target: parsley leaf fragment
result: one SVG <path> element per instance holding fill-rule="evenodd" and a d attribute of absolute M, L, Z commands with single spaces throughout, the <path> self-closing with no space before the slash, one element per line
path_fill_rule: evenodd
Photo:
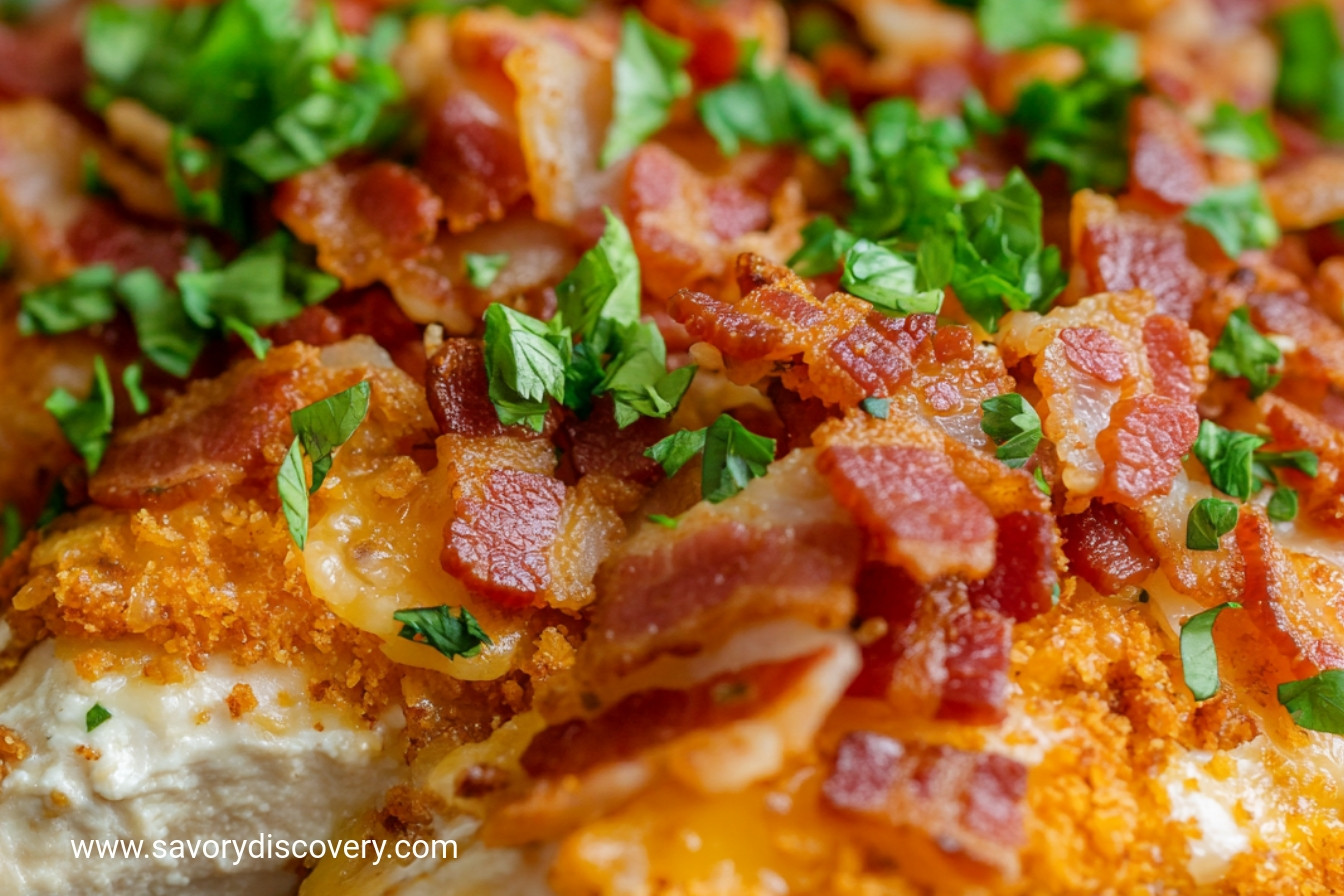
<path fill-rule="evenodd" d="M 1274 492 L 1266 506 L 1267 517 L 1276 522 L 1289 522 L 1296 518 L 1299 508 L 1299 498 L 1296 490 L 1285 487 L 1279 487 Z"/>
<path fill-rule="evenodd" d="M 93 707 L 88 710 L 86 714 L 86 732 L 91 732 L 107 721 L 112 718 L 111 713 L 99 703 L 95 703 Z"/>
<path fill-rule="evenodd" d="M 655 27 L 635 11 L 627 11 L 623 19 L 620 46 L 613 64 L 614 105 L 612 118 L 599 159 L 600 167 L 605 168 L 627 155 L 667 123 L 672 103 L 691 93 L 691 77 L 681 68 L 690 54 L 690 46 L 686 41 L 668 34 Z"/>
<path fill-rule="evenodd" d="M 753 434 L 727 413 L 721 415 L 707 428 L 691 431 L 678 431 L 654 444 L 643 453 L 663 466 L 668 477 L 673 475 L 698 453 L 702 454 L 701 496 L 712 503 L 718 503 L 740 492 L 750 480 L 764 475 L 775 456 L 776 440 Z"/>
<path fill-rule="evenodd" d="M 63 388 L 54 389 L 44 406 L 56 419 L 65 437 L 84 460 L 90 475 L 96 472 L 106 451 L 112 428 L 114 409 L 113 390 L 108 370 L 102 356 L 97 356 L 94 362 L 94 374 L 89 394 L 81 401 Z"/>
<path fill-rule="evenodd" d="M 1001 51 L 1036 46 L 1067 30 L 1068 24 L 1064 0 L 981 0 L 976 13 L 977 27 L 986 45 L 995 51 Z"/>
<path fill-rule="evenodd" d="M 1209 152 L 1246 159 L 1262 164 L 1267 163 L 1276 158 L 1281 150 L 1280 142 L 1270 123 L 1267 112 L 1263 109 L 1244 113 L 1234 104 L 1224 101 L 1217 105 L 1211 118 L 1201 129 L 1204 147 Z"/>
<path fill-rule="evenodd" d="M 1250 181 L 1237 185 L 1212 188 L 1197 202 L 1185 211 L 1186 220 L 1208 231 L 1217 241 L 1229 258 L 1236 259 L 1244 250 L 1270 247 L 1279 240 L 1280 231 L 1258 181 Z"/>
<path fill-rule="evenodd" d="M 863 398 L 859 403 L 859 407 L 868 414 L 873 417 L 879 419 L 888 419 L 890 408 L 890 399 L 874 397 L 870 397 Z"/>
<path fill-rule="evenodd" d="M 1254 399 L 1278 383 L 1282 373 L 1275 369 L 1282 363 L 1282 352 L 1275 343 L 1258 332 L 1250 321 L 1248 309 L 1243 306 L 1234 310 L 1229 317 L 1217 344 L 1210 353 L 1209 364 L 1212 369 L 1227 376 L 1245 378 L 1250 386 L 1250 396 Z"/>
<path fill-rule="evenodd" d="M 1269 21 L 1280 42 L 1280 70 L 1275 95 L 1280 104 L 1295 112 L 1313 117 L 1319 130 L 1330 139 L 1344 139 L 1344 53 L 1331 7 L 1319 2 L 1309 2 L 1286 8 Z"/>
<path fill-rule="evenodd" d="M 6 503 L 0 516 L 0 520 L 3 524 L 2 538 L 0 538 L 0 561 L 6 558 L 17 548 L 24 538 L 25 531 L 18 507 L 12 503 Z"/>
<path fill-rule="evenodd" d="M 457 616 L 453 615 L 452 608 L 446 605 L 400 610 L 393 613 L 393 619 L 403 624 L 398 636 L 419 643 L 427 644 L 449 659 L 460 657 L 470 658 L 478 655 L 484 645 L 494 644 L 476 619 L 464 606 L 460 608 Z"/>
<path fill-rule="evenodd" d="M 463 259 L 468 281 L 472 286 L 478 289 L 486 289 L 492 285 L 509 260 L 509 253 L 483 254 L 469 252 L 464 254 Z"/>
<path fill-rule="evenodd" d="M 1041 421 L 1033 406 L 1019 393 L 1007 393 L 981 402 L 982 414 L 981 429 L 999 446 L 995 456 L 1013 469 L 1021 468 L 1034 453 L 1042 437 Z"/>
<path fill-rule="evenodd" d="M 1254 474 L 1253 463 L 1255 451 L 1267 441 L 1264 437 L 1226 429 L 1209 420 L 1202 420 L 1192 451 L 1197 459 L 1203 464 L 1214 486 L 1225 493 L 1245 501 L 1263 485 Z"/>
<path fill-rule="evenodd" d="M 1220 538 L 1235 528 L 1239 514 L 1237 504 L 1217 498 L 1204 498 L 1197 502 L 1188 515 L 1186 531 L 1186 546 L 1188 550 L 1209 551 L 1219 550 Z"/>
<path fill-rule="evenodd" d="M 36 334 L 51 335 L 71 332 L 95 325 L 109 322 L 116 316 L 117 304 L 113 289 L 117 279 L 117 272 L 110 264 L 95 264 L 80 269 L 64 279 L 28 290 L 21 298 L 18 322 L 20 333 L 25 336 Z"/>
<path fill-rule="evenodd" d="M 1298 727 L 1335 734 L 1344 734 L 1344 670 L 1328 669 L 1306 679 L 1279 684 L 1277 691 L 1278 702 L 1286 708 Z"/>
<path fill-rule="evenodd" d="M 301 551 L 306 546 L 309 518 L 309 496 L 320 488 L 331 468 L 334 449 L 348 441 L 366 417 L 370 403 L 371 388 L 368 381 L 362 381 L 349 388 L 291 413 L 290 420 L 295 436 L 288 449 L 277 475 L 277 488 L 291 536 Z M 309 486 L 303 461 L 305 454 L 312 464 L 312 482 Z"/>
<path fill-rule="evenodd" d="M 1225 602 L 1190 617 L 1181 627 L 1179 643 L 1184 681 L 1196 700 L 1207 700 L 1216 694 L 1220 685 L 1217 654 L 1212 634 L 1214 623 L 1224 610 L 1241 608 L 1241 604 L 1234 602 Z"/>

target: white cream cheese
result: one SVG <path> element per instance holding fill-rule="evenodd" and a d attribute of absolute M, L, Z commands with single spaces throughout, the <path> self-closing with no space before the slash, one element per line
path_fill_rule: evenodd
<path fill-rule="evenodd" d="M 271 896 L 297 890 L 297 861 L 274 858 L 153 857 L 153 841 L 247 840 L 264 834 L 287 839 L 329 838 L 343 819 L 366 806 L 397 781 L 400 762 L 393 748 L 396 721 L 368 728 L 337 709 L 310 701 L 301 672 L 265 663 L 239 669 L 223 658 L 212 659 L 204 671 L 176 684 L 155 684 L 137 675 L 108 674 L 93 683 L 82 679 L 53 642 L 43 642 L 28 655 L 13 678 L 0 687 L 0 724 L 16 731 L 29 745 L 32 755 L 15 765 L 0 785 L 0 893 L 165 896 L 174 894 Z M 71 840 L 143 840 L 142 858 L 75 858 Z M 235 720 L 225 700 L 239 682 L 249 685 L 259 705 Z M 86 713 L 97 703 L 111 715 L 92 732 L 86 731 Z"/>

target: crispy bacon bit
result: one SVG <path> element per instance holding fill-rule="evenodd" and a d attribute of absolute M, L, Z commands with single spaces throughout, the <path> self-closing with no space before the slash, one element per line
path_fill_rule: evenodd
<path fill-rule="evenodd" d="M 352 209 L 380 234 L 386 251 L 396 257 L 411 255 L 427 246 L 435 238 L 442 209 L 441 201 L 413 172 L 396 163 L 379 161 L 361 169 L 353 176 L 350 188 L 350 201 Z"/>
<path fill-rule="evenodd" d="M 569 419 L 563 427 L 569 443 L 570 459 L 579 475 L 602 474 L 651 486 L 663 478 L 662 468 L 643 453 L 647 448 L 666 435 L 667 422 L 643 416 L 622 430 L 615 421 L 613 401 L 604 396 L 596 402 L 590 415 L 585 420 Z"/>
<path fill-rule="evenodd" d="M 1058 541 L 1056 537 L 1053 517 L 1047 513 L 1024 510 L 1011 512 L 998 518 L 994 567 L 986 578 L 968 584 L 968 593 L 972 606 L 997 611 L 1021 623 L 1051 609 L 1054 590 L 1058 583 L 1055 562 Z"/>
<path fill-rule="evenodd" d="M 1305 292 L 1272 291 L 1254 291 L 1246 298 L 1256 327 L 1264 332 L 1286 336 L 1292 340 L 1292 349 L 1286 353 L 1286 366 L 1290 372 L 1302 377 L 1327 381 L 1337 388 L 1344 388 L 1344 331 L 1327 316 L 1309 304 Z"/>
<path fill-rule="evenodd" d="M 956 617 L 948 625 L 947 651 L 944 665 L 947 676 L 943 684 L 937 718 L 968 724 L 994 724 L 1002 720 L 1008 693 L 1007 665 L 1011 643 L 1012 621 L 994 610 L 972 610 Z"/>
<path fill-rule="evenodd" d="M 762 705 L 774 702 L 819 660 L 815 653 L 779 662 L 761 665 L 739 672 L 722 673 L 687 690 L 658 689 L 631 694 L 593 719 L 574 719 L 545 729 L 533 739 L 519 761 L 526 772 L 534 778 L 580 775 L 601 764 L 629 759 L 697 729 L 712 728 L 740 720 L 758 712 Z"/>
<path fill-rule="evenodd" d="M 674 320 L 684 325 L 691 336 L 710 343 L 732 360 L 753 361 L 769 358 L 786 345 L 787 335 L 782 327 L 738 311 L 726 303 L 705 294 L 683 289 L 674 294 L 669 303 L 668 310 Z"/>
<path fill-rule="evenodd" d="M 1165 314 L 1155 314 L 1145 321 L 1143 331 L 1145 355 L 1152 374 L 1156 394 L 1183 402 L 1190 402 L 1196 399 L 1203 390 L 1204 380 L 1197 381 L 1193 371 L 1202 367 L 1207 360 L 1206 352 L 1198 350 L 1203 347 L 1193 338 L 1193 332 L 1183 323 Z"/>
<path fill-rule="evenodd" d="M 946 856 L 963 857 L 1007 877 L 1016 875 L 1018 868 L 1018 851 L 1025 842 L 1024 817 L 1027 768 L 1018 762 L 996 754 L 968 752 L 941 745 L 904 743 L 877 733 L 862 731 L 848 734 L 839 746 L 832 770 L 823 787 L 823 799 L 832 809 L 863 821 L 858 830 L 900 856 L 897 844 L 905 842 L 898 834 L 918 833 Z M 941 869 L 909 867 L 903 870 L 921 875 L 937 875 Z"/>
<path fill-rule="evenodd" d="M 1181 468 L 1181 459 L 1191 448 L 1198 432 L 1199 416 L 1193 405 L 1152 394 L 1120 400 L 1112 409 L 1110 425 L 1098 436 L 1097 449 L 1106 464 L 1101 494 L 1111 500 L 1130 504 L 1155 495 L 1167 493 Z"/>
<path fill-rule="evenodd" d="M 449 227 L 454 233 L 467 232 L 482 222 L 501 220 L 509 208 L 526 196 L 528 187 L 527 174 L 516 125 L 481 96 L 468 90 L 452 92 L 428 117 L 425 142 L 418 163 L 427 181 L 442 199 Z"/>
<path fill-rule="evenodd" d="M 544 430 L 540 433 L 522 424 L 506 426 L 500 423 L 495 409 L 488 396 L 488 384 L 482 345 L 478 339 L 452 338 L 445 341 L 429 362 L 426 369 L 426 390 L 430 408 L 442 434 L 453 433 L 469 436 L 505 436 L 521 439 L 547 438 L 559 421 L 558 413 L 548 414 Z"/>
<path fill-rule="evenodd" d="M 787 46 L 787 24 L 778 5 L 762 0 L 729 0 L 711 7 L 689 7 L 674 0 L 652 0 L 644 5 L 643 11 L 654 24 L 688 41 L 693 49 L 685 67 L 700 88 L 714 87 L 732 78 L 740 64 L 739 44 L 755 42 L 762 59 L 776 65 Z"/>
<path fill-rule="evenodd" d="M 179 228 L 133 221 L 109 204 L 102 202 L 88 202 L 66 231 L 65 241 L 75 259 L 82 265 L 107 262 L 122 272 L 141 267 L 147 267 L 169 281 L 179 271 L 186 244 L 185 233 Z"/>
<path fill-rule="evenodd" d="M 1138 583 L 1157 567 L 1157 560 L 1145 547 L 1113 505 L 1094 499 L 1082 513 L 1060 516 L 1059 527 L 1064 539 L 1064 551 L 1069 560 L 1070 571 L 1080 576 L 1102 594 L 1113 595 L 1125 587 Z"/>
<path fill-rule="evenodd" d="M 1246 506 L 1239 519 L 1234 535 L 1245 565 L 1244 605 L 1264 637 L 1269 639 L 1303 678 L 1323 669 L 1344 667 L 1344 624 L 1334 606 L 1344 585 L 1344 573 L 1335 565 L 1306 554 L 1288 554 L 1275 537 L 1272 525 L 1258 507 Z"/>
<path fill-rule="evenodd" d="M 726 632 L 754 620 L 794 615 L 822 625 L 836 625 L 849 617 L 844 596 L 858 571 L 859 551 L 857 532 L 841 523 L 824 522 L 790 526 L 749 526 L 735 520 L 725 520 L 683 532 L 686 522 L 649 551 L 618 553 L 598 577 L 598 604 L 589 633 L 593 660 L 628 669 L 660 653 L 685 651 L 700 646 L 712 632 Z"/>
<path fill-rule="evenodd" d="M 1073 257 L 1086 279 L 1086 292 L 1119 291 L 1140 288 L 1148 290 L 1157 299 L 1157 310 L 1183 321 L 1189 320 L 1196 301 L 1205 293 L 1207 277 L 1187 256 L 1185 233 L 1178 223 L 1161 220 L 1136 211 L 1119 211 L 1113 200 L 1085 190 L 1075 194 L 1071 218 Z"/>
<path fill-rule="evenodd" d="M 0 98 L 12 100 L 30 96 L 41 96 L 53 99 L 76 99 L 88 78 L 83 64 L 80 37 L 80 17 L 77 10 L 59 7 L 53 12 L 49 11 L 37 22 L 17 28 L 0 23 L 0 57 L 7 62 L 0 70 Z"/>
<path fill-rule="evenodd" d="M 262 482 L 273 475 L 292 436 L 288 413 L 353 383 L 357 377 L 346 374 L 344 386 L 329 388 L 334 377 L 323 372 L 314 349 L 295 344 L 271 351 L 265 360 L 239 363 L 218 380 L 193 382 L 183 396 L 170 402 L 164 412 L 115 433 L 101 467 L 88 483 L 91 500 L 114 508 L 173 507 L 186 501 L 221 493 L 244 482 Z"/>
<path fill-rule="evenodd" d="M 446 531 L 442 562 L 448 572 L 462 579 L 468 586 L 505 607 L 520 608 L 532 603 L 551 581 L 548 556 L 558 530 L 566 486 L 550 476 L 513 469 L 492 469 L 481 475 L 460 478 L 453 488 L 455 514 Z"/>
<path fill-rule="evenodd" d="M 1287 484 L 1299 490 L 1303 513 L 1315 523 L 1335 533 L 1344 533 L 1344 434 L 1315 415 L 1272 394 L 1261 397 L 1260 404 L 1265 412 L 1265 422 L 1274 438 L 1272 449 L 1289 451 L 1306 449 L 1316 453 L 1318 460 L 1318 472 L 1314 478 L 1290 470 L 1277 471 Z"/>
<path fill-rule="evenodd" d="M 918 579 L 925 582 L 943 575 L 958 574 L 979 577 L 988 573 L 994 562 L 995 522 L 988 508 L 956 476 L 947 458 L 931 450 L 893 446 L 869 446 L 855 447 L 835 445 L 824 449 L 817 462 L 839 504 L 849 509 L 869 538 L 870 551 L 885 562 L 907 569 Z"/>
<path fill-rule="evenodd" d="M 1132 375 L 1130 361 L 1123 345 L 1106 331 L 1093 327 L 1070 327 L 1060 330 L 1058 337 L 1064 347 L 1064 353 L 1069 363 L 1077 369 L 1094 377 L 1102 382 L 1114 385 Z"/>
<path fill-rule="evenodd" d="M 1134 101 L 1130 108 L 1131 157 L 1130 187 L 1135 194 L 1173 211 L 1192 204 L 1201 198 L 1208 184 L 1208 177 L 1199 134 L 1182 113 L 1164 101 L 1155 97 L 1144 97 Z"/>
<path fill-rule="evenodd" d="M 1344 218 L 1344 158 L 1333 152 L 1323 152 L 1267 176 L 1264 180 L 1264 189 L 1267 201 L 1280 225 L 1289 230 L 1304 230 Z"/>

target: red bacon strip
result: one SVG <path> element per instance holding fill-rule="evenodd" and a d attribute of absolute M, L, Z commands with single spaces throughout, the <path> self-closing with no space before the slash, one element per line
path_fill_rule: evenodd
<path fill-rule="evenodd" d="M 995 522 L 988 508 L 958 478 L 944 456 L 926 449 L 895 446 L 836 446 L 827 447 L 818 458 L 818 468 L 828 481 L 838 502 L 852 513 L 869 538 L 870 552 L 889 564 L 904 567 L 922 582 L 945 575 L 962 574 L 977 577 L 987 574 L 994 563 Z"/>
<path fill-rule="evenodd" d="M 1194 405 L 1153 394 L 1146 394 L 1118 401 L 1112 410 L 1110 423 L 1097 439 L 1097 450 L 1106 462 L 1103 484 L 1099 494 L 1110 500 L 1130 505 L 1151 496 L 1167 493 L 1181 468 L 1181 459 L 1194 443 L 1199 428 L 1199 417 Z"/>
<path fill-rule="evenodd" d="M 1199 133 L 1181 112 L 1166 102 L 1155 97 L 1141 97 L 1130 105 L 1131 154 L 1130 159 L 1130 188 L 1133 193 L 1167 210 L 1177 211 L 1198 201 L 1206 190 L 1209 179 Z"/>
<path fill-rule="evenodd" d="M 558 425 L 559 413 L 548 414 L 543 432 L 539 433 L 528 426 L 517 424 L 506 426 L 499 421 L 496 411 L 488 396 L 488 382 L 482 345 L 478 339 L 454 338 L 445 340 L 426 367 L 426 390 L 430 408 L 441 433 L 453 433 L 468 436 L 505 436 L 521 439 L 546 438 Z"/>
<path fill-rule="evenodd" d="M 1102 594 L 1113 595 L 1124 587 L 1136 584 L 1157 568 L 1158 562 L 1112 505 L 1099 501 L 1092 501 L 1083 513 L 1059 516 L 1059 527 L 1064 539 L 1063 549 L 1069 561 L 1070 571 L 1080 576 Z"/>
<path fill-rule="evenodd" d="M 997 529 L 994 567 L 984 579 L 968 583 L 968 593 L 972 606 L 996 611 L 1019 622 L 1026 621 L 1050 609 L 1058 582 L 1055 564 L 1058 543 L 1053 515 L 1024 509 L 1001 516 L 996 520 Z"/>
<path fill-rule="evenodd" d="M 496 469 L 459 479 L 453 490 L 455 516 L 446 530 L 442 561 L 444 568 L 475 590 L 505 607 L 520 608 L 531 604 L 550 583 L 549 555 L 559 527 L 561 510 L 565 497 L 565 485 L 550 476 L 513 469 Z"/>
<path fill-rule="evenodd" d="M 839 746 L 832 770 L 823 787 L 824 802 L 839 813 L 859 821 L 858 830 L 899 856 L 902 835 L 917 834 L 945 855 L 964 858 L 1008 877 L 1017 874 L 1018 852 L 1026 840 L 1024 824 L 1027 767 L 997 754 L 968 752 L 941 745 L 905 743 L 877 733 L 861 731 L 848 734 Z M 937 874 L 938 869 L 921 868 L 920 875 Z"/>

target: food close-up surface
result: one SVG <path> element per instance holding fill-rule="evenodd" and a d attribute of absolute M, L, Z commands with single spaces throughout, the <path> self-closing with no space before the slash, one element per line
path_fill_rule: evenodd
<path fill-rule="evenodd" d="M 887 896 L 1260 896 L 1344 893 L 1344 18 L 1344 3 L 1292 0 L 640 0 L 323 0 L 127 3 L 0 0 L 0 894 L 7 896 Z"/>

